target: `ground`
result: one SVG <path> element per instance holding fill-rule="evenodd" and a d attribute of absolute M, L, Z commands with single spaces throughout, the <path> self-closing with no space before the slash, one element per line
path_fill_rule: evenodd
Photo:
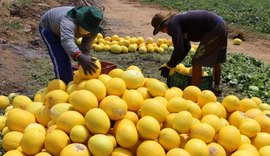
<path fill-rule="evenodd" d="M 35 68 L 35 64 L 31 64 L 29 69 L 25 69 L 25 64 L 30 64 L 32 60 L 38 57 L 47 57 L 46 49 L 38 33 L 38 22 L 42 14 L 47 10 L 53 7 L 65 5 L 78 5 L 83 4 L 83 1 L 67 0 L 43 0 L 42 2 L 34 0 L 31 6 L 30 4 L 7 6 L 9 0 L 7 2 L 1 1 L 0 5 L 1 9 L 0 14 L 0 25 L 1 23 L 0 32 L 0 95 L 8 95 L 9 93 L 16 92 L 26 94 L 26 90 L 31 86 L 29 86 L 31 79 L 28 78 L 29 70 L 41 70 L 40 66 Z M 158 6 L 143 5 L 134 0 L 99 0 L 98 2 L 105 8 L 104 13 L 106 24 L 104 34 L 107 35 L 111 35 L 116 34 L 123 37 L 128 35 L 134 37 L 141 36 L 145 38 L 152 37 L 152 28 L 150 22 L 153 15 L 158 12 L 166 12 L 167 10 Z M 244 53 L 257 59 L 270 64 L 270 46 L 269 37 L 262 36 L 250 31 L 245 30 L 235 26 L 229 25 L 228 52 L 235 52 Z M 150 77 L 162 78 L 158 76 L 157 67 L 166 60 L 161 55 L 161 60 L 154 60 L 152 56 L 148 55 L 144 58 L 139 55 L 128 55 L 120 54 L 122 55 L 103 54 L 93 53 L 98 57 L 118 64 L 119 67 L 126 67 L 133 64 L 139 66 L 144 69 L 145 74 Z M 237 36 L 243 37 L 244 42 L 239 46 L 233 45 L 232 38 Z M 163 34 L 158 34 L 154 39 L 161 37 L 169 38 L 170 37 Z"/>

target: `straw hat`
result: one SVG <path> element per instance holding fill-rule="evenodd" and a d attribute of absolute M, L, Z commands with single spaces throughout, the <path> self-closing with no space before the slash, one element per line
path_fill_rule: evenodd
<path fill-rule="evenodd" d="M 156 35 L 160 30 L 161 25 L 167 20 L 171 17 L 172 13 L 165 14 L 167 15 L 160 13 L 158 13 L 154 15 L 152 19 L 151 24 L 154 28 L 153 35 Z"/>

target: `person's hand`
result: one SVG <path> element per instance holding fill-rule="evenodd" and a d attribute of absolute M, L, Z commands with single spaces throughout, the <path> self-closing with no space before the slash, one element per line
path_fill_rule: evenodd
<path fill-rule="evenodd" d="M 166 64 L 162 64 L 164 65 L 161 65 L 159 69 L 161 72 L 161 74 L 159 74 L 165 78 L 168 78 L 168 76 L 173 74 L 174 72 L 174 68 L 170 67 Z"/>
<path fill-rule="evenodd" d="M 93 58 L 89 56 L 82 53 L 76 58 L 77 60 L 79 65 L 81 65 L 83 69 L 85 74 L 87 74 L 87 73 L 91 74 L 95 73 L 96 69 L 98 69 L 98 66 L 95 64 L 96 58 Z"/>

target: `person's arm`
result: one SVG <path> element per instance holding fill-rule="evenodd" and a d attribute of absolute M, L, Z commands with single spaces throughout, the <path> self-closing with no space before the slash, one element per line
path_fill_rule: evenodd
<path fill-rule="evenodd" d="M 170 59 L 167 64 L 170 67 L 175 67 L 178 63 L 182 62 L 185 57 L 187 54 L 189 50 L 187 51 L 188 48 L 184 48 L 187 46 L 183 45 L 190 42 L 186 41 L 188 40 L 185 40 L 185 43 L 184 42 L 182 31 L 180 27 L 174 25 L 168 28 L 169 30 L 169 34 L 172 38 L 173 44 L 174 45 L 174 49 L 170 58 Z"/>
<path fill-rule="evenodd" d="M 72 55 L 79 51 L 81 51 L 75 42 L 76 39 L 75 34 L 76 30 L 76 26 L 73 22 L 72 19 L 68 19 L 70 18 L 66 16 L 65 18 L 64 16 L 60 24 L 60 31 L 61 45 L 70 56 L 72 57 Z"/>
<path fill-rule="evenodd" d="M 90 50 L 94 40 L 95 39 L 97 34 L 90 33 L 90 35 L 83 37 L 81 44 L 79 47 L 79 48 L 81 51 L 83 53 L 87 55 L 91 54 L 90 53 Z"/>

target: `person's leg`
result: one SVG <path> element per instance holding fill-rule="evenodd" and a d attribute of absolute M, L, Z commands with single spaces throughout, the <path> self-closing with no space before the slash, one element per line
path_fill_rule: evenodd
<path fill-rule="evenodd" d="M 216 64 L 213 69 L 214 79 L 214 89 L 213 87 L 214 91 L 215 91 L 219 93 L 221 93 L 220 80 L 221 82 L 221 64 Z"/>
<path fill-rule="evenodd" d="M 40 31 L 41 36 L 48 50 L 49 54 L 50 57 L 54 67 L 55 78 L 63 80 L 66 84 L 73 80 L 73 73 L 69 56 L 68 55 L 65 51 L 61 45 L 59 37 L 51 32 L 52 31 L 49 31 L 40 27 L 39 31 Z"/>
<path fill-rule="evenodd" d="M 202 67 L 198 65 L 193 65 L 192 68 L 192 83 L 191 84 L 195 86 L 199 86 L 201 79 Z"/>

